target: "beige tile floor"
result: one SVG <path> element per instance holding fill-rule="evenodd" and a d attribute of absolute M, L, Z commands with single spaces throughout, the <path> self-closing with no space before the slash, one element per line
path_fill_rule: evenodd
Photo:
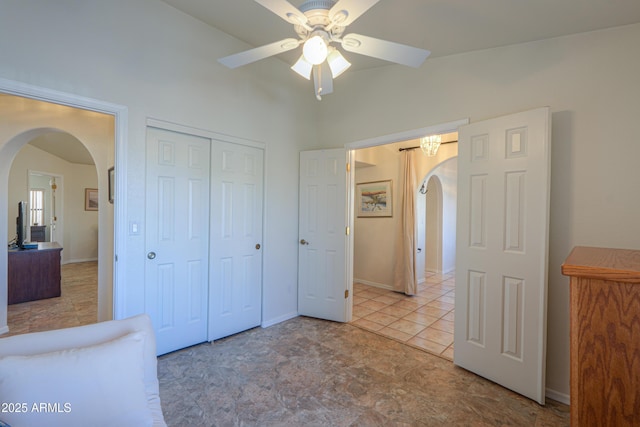
<path fill-rule="evenodd" d="M 409 296 L 389 290 L 358 283 L 354 283 L 354 299 L 352 324 L 367 330 L 372 331 L 442 357 L 449 360 L 453 360 L 454 347 L 453 343 L 454 321 L 455 282 L 453 273 L 444 275 L 429 274 L 424 283 L 419 285 L 417 295 Z"/>

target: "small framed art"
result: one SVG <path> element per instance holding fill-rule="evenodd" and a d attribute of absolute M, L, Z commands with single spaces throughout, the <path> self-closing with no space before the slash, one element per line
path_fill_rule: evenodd
<path fill-rule="evenodd" d="M 85 211 L 98 211 L 99 203 L 98 193 L 98 189 L 89 188 L 85 188 Z"/>
<path fill-rule="evenodd" d="M 356 209 L 358 217 L 392 217 L 392 180 L 369 182 L 356 184 Z"/>

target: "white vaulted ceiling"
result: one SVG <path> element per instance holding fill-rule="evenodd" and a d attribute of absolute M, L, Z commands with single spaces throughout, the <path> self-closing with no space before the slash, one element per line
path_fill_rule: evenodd
<path fill-rule="evenodd" d="M 640 0 L 381 0 L 348 27 L 348 31 L 430 50 L 431 58 L 596 30 L 640 22 Z M 296 35 L 291 25 L 252 0 L 163 0 L 168 4 L 254 47 L 263 45 Z M 353 64 L 352 70 L 375 67 L 390 64 L 384 61 L 350 53 L 345 55 Z M 294 51 L 279 55 L 281 59 L 292 64 L 301 53 Z M 295 7 L 300 6 L 304 0 L 290 0 Z"/>

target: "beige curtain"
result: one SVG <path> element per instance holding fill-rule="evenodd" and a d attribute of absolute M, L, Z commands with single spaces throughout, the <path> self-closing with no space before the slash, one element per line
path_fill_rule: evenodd
<path fill-rule="evenodd" d="M 415 202 L 416 182 L 415 178 L 413 150 L 406 150 L 402 152 L 400 181 L 399 185 L 401 202 L 400 209 L 399 233 L 397 235 L 395 246 L 396 261 L 395 264 L 393 289 L 398 292 L 402 292 L 408 295 L 415 295 L 417 291 L 416 264 L 416 241 L 415 218 Z"/>

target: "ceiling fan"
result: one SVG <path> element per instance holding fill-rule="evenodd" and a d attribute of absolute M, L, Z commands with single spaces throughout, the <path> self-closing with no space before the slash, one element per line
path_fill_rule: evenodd
<path fill-rule="evenodd" d="M 333 91 L 333 79 L 337 77 L 351 65 L 333 44 L 339 44 L 346 51 L 360 54 L 416 68 L 420 66 L 429 55 L 431 51 L 357 34 L 344 34 L 347 27 L 380 0 L 307 0 L 298 9 L 286 0 L 254 0 L 293 25 L 299 39 L 289 38 L 225 57 L 217 61 L 232 69 L 275 55 L 289 51 L 303 44 L 303 51 L 298 61 L 290 68 L 308 80 L 313 76 L 316 99 Z"/>

